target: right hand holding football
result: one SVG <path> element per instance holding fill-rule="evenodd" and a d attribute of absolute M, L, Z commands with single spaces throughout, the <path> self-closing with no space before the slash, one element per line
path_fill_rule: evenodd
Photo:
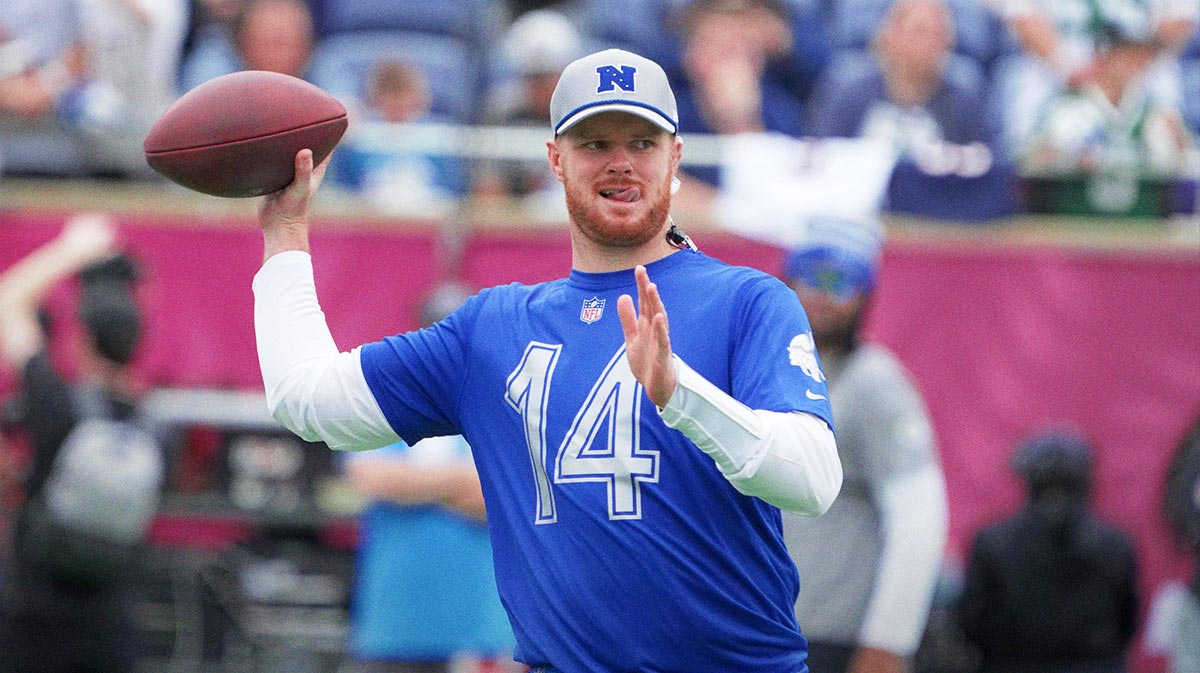
<path fill-rule="evenodd" d="M 263 231 L 265 244 L 264 260 L 277 253 L 292 250 L 308 251 L 308 212 L 312 198 L 322 181 L 329 161 L 329 156 L 314 168 L 312 150 L 302 148 L 295 157 L 295 179 L 285 189 L 263 196 L 258 207 L 259 224 Z"/>

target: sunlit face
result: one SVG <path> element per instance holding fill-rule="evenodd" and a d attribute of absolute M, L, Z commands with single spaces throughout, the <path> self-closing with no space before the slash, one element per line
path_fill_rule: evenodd
<path fill-rule="evenodd" d="M 621 112 L 604 112 L 581 121 L 548 143 L 550 166 L 564 186 L 568 211 L 573 226 L 588 240 L 605 247 L 638 247 L 665 230 L 670 202 L 670 181 L 678 167 L 681 154 L 681 142 L 674 136 L 638 116 Z"/>

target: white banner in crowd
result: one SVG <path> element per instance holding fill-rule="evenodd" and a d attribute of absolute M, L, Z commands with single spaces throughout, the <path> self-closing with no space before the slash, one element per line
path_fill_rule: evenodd
<path fill-rule="evenodd" d="M 868 229 L 877 227 L 878 217 L 897 156 L 891 144 L 865 139 L 798 139 L 776 134 L 747 134 L 725 138 L 722 144 L 721 191 L 715 205 L 716 221 L 736 234 L 787 247 L 809 242 L 815 222 L 837 220 L 862 223 Z"/>

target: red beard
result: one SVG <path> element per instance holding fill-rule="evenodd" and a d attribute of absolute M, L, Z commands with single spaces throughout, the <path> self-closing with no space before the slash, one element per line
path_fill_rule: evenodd
<path fill-rule="evenodd" d="M 638 205 L 650 204 L 640 215 L 618 215 L 609 211 L 603 197 L 598 196 L 590 184 L 586 190 L 574 188 L 570 184 L 565 185 L 566 203 L 571 221 L 588 239 L 602 246 L 631 248 L 640 246 L 651 240 L 663 230 L 668 216 L 670 203 L 669 180 L 652 192 L 648 186 Z"/>

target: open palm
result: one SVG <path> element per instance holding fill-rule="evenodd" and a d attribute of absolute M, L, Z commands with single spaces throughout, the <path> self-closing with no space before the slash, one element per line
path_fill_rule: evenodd
<path fill-rule="evenodd" d="M 638 292 L 638 309 L 634 307 L 632 298 L 627 294 L 618 298 L 618 312 L 625 338 L 627 359 L 634 375 L 644 388 L 651 400 L 660 408 L 665 406 L 673 393 L 676 385 L 676 375 L 673 363 L 666 311 L 655 284 L 651 283 L 644 266 L 639 265 L 635 270 Z"/>

